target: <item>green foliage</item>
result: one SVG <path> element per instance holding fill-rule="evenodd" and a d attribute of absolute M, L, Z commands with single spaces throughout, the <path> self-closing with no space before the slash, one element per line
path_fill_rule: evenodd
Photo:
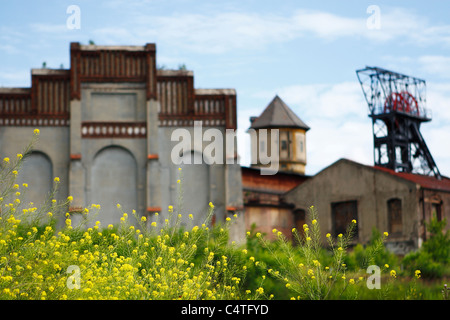
<path fill-rule="evenodd" d="M 372 230 L 372 235 L 370 240 L 368 244 L 364 246 L 358 243 L 354 246 L 352 251 L 345 257 L 345 262 L 349 270 L 357 271 L 361 269 L 366 269 L 370 265 L 375 265 L 382 266 L 386 264 L 392 267 L 399 265 L 398 257 L 394 254 L 386 249 L 384 243 L 386 236 L 374 227 Z"/>
<path fill-rule="evenodd" d="M 440 278 L 444 276 L 444 274 L 450 274 L 449 268 L 450 256 L 450 232 L 448 231 L 443 232 L 446 225 L 446 220 L 440 221 L 433 217 L 430 222 L 426 226 L 431 234 L 430 238 L 425 241 L 419 251 L 408 253 L 403 259 L 402 263 L 407 270 L 420 269 L 424 277 L 429 278 Z"/>
<path fill-rule="evenodd" d="M 433 217 L 429 224 L 425 224 L 431 235 L 429 239 L 423 243 L 423 250 L 429 253 L 434 261 L 441 263 L 445 265 L 450 263 L 450 231 L 444 231 L 447 222 L 446 219 L 439 221 L 434 217 Z"/>
<path fill-rule="evenodd" d="M 347 279 L 346 275 L 347 269 L 344 260 L 352 235 L 356 222 L 355 220 L 350 224 L 345 234 L 339 234 L 337 239 L 333 239 L 330 234 L 326 236 L 331 257 L 324 255 L 324 250 L 322 246 L 321 239 L 320 225 L 318 221 L 318 215 L 315 208 L 311 207 L 309 211 L 309 219 L 310 223 L 303 226 L 303 237 L 295 228 L 292 231 L 298 245 L 293 247 L 283 234 L 275 229 L 273 231 L 277 238 L 278 246 L 277 248 L 285 258 L 280 259 L 273 246 L 265 240 L 259 233 L 255 234 L 262 244 L 276 260 L 278 270 L 269 269 L 269 273 L 283 282 L 285 287 L 295 294 L 290 298 L 297 299 L 309 299 L 316 300 L 327 299 L 332 291 L 337 288 L 336 283 L 342 283 L 343 285 L 340 289 L 339 297 L 350 292 L 347 288 L 354 285 L 359 279 L 355 281 L 353 278 Z"/>

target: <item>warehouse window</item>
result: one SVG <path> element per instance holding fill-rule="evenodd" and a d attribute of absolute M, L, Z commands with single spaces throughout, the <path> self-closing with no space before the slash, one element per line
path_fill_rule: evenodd
<path fill-rule="evenodd" d="M 388 229 L 390 234 L 393 235 L 401 235 L 402 233 L 402 203 L 400 199 L 396 198 L 388 200 L 387 204 L 388 208 Z"/>
<path fill-rule="evenodd" d="M 349 225 L 352 223 L 352 220 L 357 220 L 357 201 L 347 201 L 343 202 L 336 202 L 331 204 L 332 208 L 332 216 L 333 232 L 336 237 L 339 234 L 345 234 Z M 353 238 L 356 239 L 358 238 L 358 230 L 356 225 Z"/>

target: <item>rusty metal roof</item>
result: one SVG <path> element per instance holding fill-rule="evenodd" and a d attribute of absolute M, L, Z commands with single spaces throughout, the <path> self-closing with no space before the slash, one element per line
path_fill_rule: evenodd
<path fill-rule="evenodd" d="M 446 177 L 442 177 L 442 179 L 438 179 L 433 176 L 428 176 L 417 174 L 401 172 L 396 172 L 390 169 L 383 167 L 377 166 L 373 166 L 373 168 L 382 171 L 386 172 L 392 175 L 412 182 L 420 185 L 422 188 L 435 190 L 446 191 L 450 192 L 450 179 Z"/>
<path fill-rule="evenodd" d="M 250 128 L 256 129 L 265 128 L 274 128 L 281 127 L 296 128 L 300 128 L 306 130 L 306 131 L 310 129 L 286 104 L 277 94 L 273 100 L 272 100 L 259 117 L 256 118 L 252 123 Z"/>

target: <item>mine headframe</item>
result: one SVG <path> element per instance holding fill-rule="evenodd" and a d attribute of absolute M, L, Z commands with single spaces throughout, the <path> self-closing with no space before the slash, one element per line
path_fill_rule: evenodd
<path fill-rule="evenodd" d="M 358 79 L 361 85 L 369 110 L 369 116 L 372 120 L 374 144 L 374 164 L 400 172 L 416 173 L 426 175 L 433 175 L 439 179 L 441 175 L 420 131 L 420 124 L 431 121 L 431 112 L 426 107 L 426 84 L 424 80 L 376 67 L 367 67 L 356 71 Z"/>

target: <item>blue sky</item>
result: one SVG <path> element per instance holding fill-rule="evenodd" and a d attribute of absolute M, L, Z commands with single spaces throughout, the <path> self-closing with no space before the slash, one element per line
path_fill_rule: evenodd
<path fill-rule="evenodd" d="M 238 117 L 239 151 L 243 165 L 249 163 L 249 137 L 244 133 L 249 125 L 249 116 L 258 116 L 277 93 L 311 128 L 307 135 L 307 174 L 314 174 L 333 162 L 344 157 L 366 164 L 373 164 L 372 130 L 367 107 L 354 70 L 367 66 L 378 66 L 425 79 L 427 83 L 427 107 L 432 109 L 433 121 L 422 126 L 422 132 L 442 174 L 450 176 L 450 17 L 450 3 L 442 1 L 223 1 L 154 0 L 62 1 L 18 1 L 0 1 L 0 87 L 30 87 L 30 68 L 40 68 L 44 60 L 49 68 L 69 67 L 69 42 L 76 41 L 86 44 L 91 40 L 100 45 L 142 45 L 156 42 L 158 64 L 170 69 L 184 64 L 195 73 L 195 88 L 236 88 L 238 96 Z M 68 29 L 66 23 L 68 6 L 73 4 L 80 7 L 80 29 Z M 367 28 L 367 20 L 371 17 L 366 8 L 375 4 L 380 10 L 379 29 Z"/>

